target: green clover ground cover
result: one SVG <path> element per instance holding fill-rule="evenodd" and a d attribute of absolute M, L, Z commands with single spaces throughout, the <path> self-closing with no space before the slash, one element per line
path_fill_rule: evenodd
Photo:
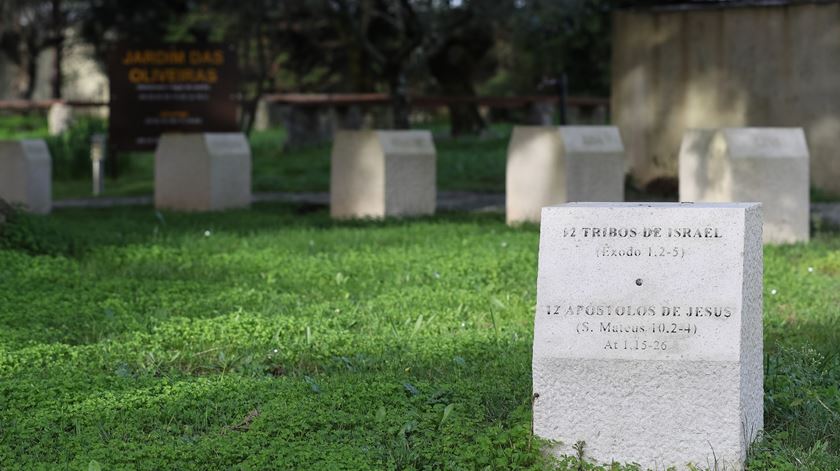
<path fill-rule="evenodd" d="M 540 442 L 530 437 L 531 349 L 538 237 L 536 227 L 508 229 L 500 215 L 451 213 L 412 221 L 334 223 L 323 209 L 261 204 L 251 210 L 211 214 L 160 214 L 149 208 L 58 211 L 50 217 L 16 216 L 0 234 L 0 469 L 37 468 L 88 469 L 338 469 L 591 469 L 572 460 L 551 464 L 539 453 Z M 809 245 L 766 249 L 765 302 L 767 436 L 751 457 L 753 469 L 840 469 L 840 236 L 825 232 Z"/>

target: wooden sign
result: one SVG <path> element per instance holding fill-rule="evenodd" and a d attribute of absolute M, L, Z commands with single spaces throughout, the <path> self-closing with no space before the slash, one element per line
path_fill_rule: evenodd
<path fill-rule="evenodd" d="M 117 151 L 154 149 L 161 134 L 165 132 L 229 132 L 238 131 L 237 113 L 238 103 L 237 99 L 239 75 L 236 53 L 232 46 L 220 44 L 184 44 L 126 45 L 114 49 L 109 60 L 110 105 L 109 130 L 109 147 Z"/>

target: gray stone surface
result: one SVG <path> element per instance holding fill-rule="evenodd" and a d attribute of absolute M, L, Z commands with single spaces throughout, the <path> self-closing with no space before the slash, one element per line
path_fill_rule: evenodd
<path fill-rule="evenodd" d="M 43 140 L 19 140 L 17 141 L 0 141 L 0 197 L 12 204 L 23 206 L 26 210 L 36 213 L 49 213 L 52 206 L 52 190 L 51 159 L 47 145 Z"/>
<path fill-rule="evenodd" d="M 506 217 L 508 224 L 527 222 L 539 222 L 541 207 L 573 201 L 624 201 L 624 156 L 622 142 L 617 128 L 608 126 L 515 126 L 509 143 L 506 176 Z"/>
<path fill-rule="evenodd" d="M 542 215 L 533 356 L 534 433 L 556 442 L 551 451 L 557 454 L 574 454 L 573 445 L 583 440 L 586 458 L 600 462 L 638 462 L 644 469 L 687 468 L 689 464 L 716 469 L 741 469 L 749 445 L 763 425 L 762 310 L 762 269 L 761 217 L 759 204 L 603 203 L 581 203 L 545 208 Z"/>
<path fill-rule="evenodd" d="M 622 131 L 634 178 L 642 187 L 657 177 L 676 177 L 679 145 L 685 129 L 730 126 L 795 126 L 804 128 L 810 149 L 812 186 L 829 193 L 840 194 L 840 89 L 837 85 L 840 80 L 840 2 L 763 0 L 748 2 L 682 2 L 702 8 L 658 8 L 654 5 L 666 2 L 633 2 L 642 8 L 617 9 L 612 19 L 611 84 L 611 119 Z"/>
<path fill-rule="evenodd" d="M 195 134 L 164 134 L 160 139 L 155 154 L 155 192 L 154 199 L 156 208 L 189 211 L 209 211 L 250 206 L 251 198 L 251 151 L 246 137 L 240 133 L 197 133 Z"/>
<path fill-rule="evenodd" d="M 763 203 L 764 229 L 764 242 L 769 243 L 795 243 L 809 240 L 809 155 L 804 133 L 801 128 L 724 128 L 720 129 L 699 129 L 686 131 L 679 154 L 679 192 L 681 201 L 734 202 L 745 202 L 754 201 Z"/>
<path fill-rule="evenodd" d="M 330 199 L 331 215 L 336 218 L 380 218 L 388 216 L 412 216 L 433 214 L 435 210 L 436 192 L 436 153 L 431 133 L 427 131 L 338 131 L 335 136 L 331 159 L 331 195 Z"/>

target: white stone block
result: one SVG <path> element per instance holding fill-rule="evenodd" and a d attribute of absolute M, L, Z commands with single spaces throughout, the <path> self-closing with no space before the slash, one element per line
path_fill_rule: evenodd
<path fill-rule="evenodd" d="M 515 126 L 508 149 L 506 177 L 506 217 L 508 224 L 527 222 L 539 222 L 541 207 L 575 201 L 623 201 L 625 169 L 623 145 L 618 129 L 612 126 Z"/>
<path fill-rule="evenodd" d="M 48 110 L 47 120 L 48 124 L 48 131 L 51 136 L 58 135 L 68 130 L 71 126 L 73 119 L 73 109 L 68 105 L 58 102 L 51 105 Z"/>
<path fill-rule="evenodd" d="M 335 218 L 354 218 L 429 215 L 435 213 L 436 199 L 436 152 L 430 131 L 338 131 L 335 136 L 332 150 L 330 199 L 331 215 Z"/>
<path fill-rule="evenodd" d="M 575 203 L 542 209 L 533 355 L 534 433 L 558 442 L 550 448 L 554 454 L 574 454 L 573 445 L 584 441 L 584 457 L 597 462 L 637 462 L 645 469 L 688 468 L 689 462 L 703 469 L 741 469 L 749 445 L 763 427 L 762 248 L 761 206 L 755 203 Z"/>
<path fill-rule="evenodd" d="M 679 156 L 679 192 L 681 201 L 716 202 L 742 202 L 755 201 L 763 203 L 764 225 L 764 243 L 791 243 L 809 240 L 809 152 L 804 133 L 801 128 L 723 128 L 687 130 L 684 135 Z"/>
<path fill-rule="evenodd" d="M 248 207 L 251 201 L 251 149 L 243 133 L 207 133 L 175 134 L 161 135 L 155 154 L 155 204 L 157 208 L 191 211 L 208 211 Z"/>
<path fill-rule="evenodd" d="M 48 147 L 43 140 L 20 140 L 18 141 L 0 141 L 0 197 L 10 203 L 21 205 L 29 211 L 36 213 L 49 213 L 52 205 L 51 170 L 51 159 Z"/>

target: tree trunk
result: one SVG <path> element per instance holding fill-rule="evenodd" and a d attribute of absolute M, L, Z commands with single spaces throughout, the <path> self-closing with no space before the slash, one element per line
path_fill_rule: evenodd
<path fill-rule="evenodd" d="M 451 120 L 451 135 L 456 136 L 471 135 L 480 134 L 486 128 L 486 124 L 480 114 L 476 105 L 470 104 L 451 104 L 448 106 Z"/>
<path fill-rule="evenodd" d="M 257 53 L 256 61 L 257 75 L 254 95 L 252 99 L 245 102 L 242 107 L 242 112 L 240 125 L 245 135 L 249 137 L 253 129 L 258 105 L 265 91 L 265 83 L 268 79 L 269 73 L 263 33 L 263 23 L 261 22 L 256 25 L 255 32 L 255 37 Z"/>
<path fill-rule="evenodd" d="M 447 105 L 450 117 L 451 132 L 452 136 L 458 136 L 480 134 L 486 127 L 486 123 L 480 114 L 476 104 L 467 102 L 454 102 Z M 435 68 L 431 67 L 434 76 L 442 92 L 446 96 L 467 98 L 475 96 L 474 88 L 467 78 L 453 73 L 440 71 L 435 72 Z M 455 70 L 450 68 L 444 68 L 448 71 Z"/>
<path fill-rule="evenodd" d="M 404 72 L 400 70 L 389 75 L 389 87 L 392 111 L 393 129 L 410 129 L 410 122 L 409 120 L 410 110 Z"/>
<path fill-rule="evenodd" d="M 38 60 L 38 51 L 28 51 L 29 54 L 26 61 L 26 66 L 27 84 L 21 97 L 26 100 L 31 100 L 34 93 L 37 80 Z"/>
<path fill-rule="evenodd" d="M 52 0 L 52 13 L 54 50 L 53 75 L 51 83 L 52 87 L 52 98 L 56 99 L 60 99 L 62 95 L 62 70 L 63 48 L 64 43 L 63 22 L 61 12 L 61 0 Z"/>
<path fill-rule="evenodd" d="M 109 148 L 111 147 L 106 145 L 106 152 L 107 154 L 105 162 L 105 172 L 109 178 L 114 179 L 119 178 L 120 174 L 120 154 L 117 150 Z"/>
<path fill-rule="evenodd" d="M 475 97 L 473 79 L 482 64 L 482 60 L 493 46 L 493 39 L 489 32 L 489 28 L 478 24 L 463 27 L 450 33 L 450 37 L 429 56 L 427 63 L 431 74 L 435 79 L 442 93 L 448 96 Z M 481 133 L 486 127 L 486 123 L 481 116 L 475 103 L 452 103 L 448 105 L 451 124 L 451 135 L 456 136 Z"/>

